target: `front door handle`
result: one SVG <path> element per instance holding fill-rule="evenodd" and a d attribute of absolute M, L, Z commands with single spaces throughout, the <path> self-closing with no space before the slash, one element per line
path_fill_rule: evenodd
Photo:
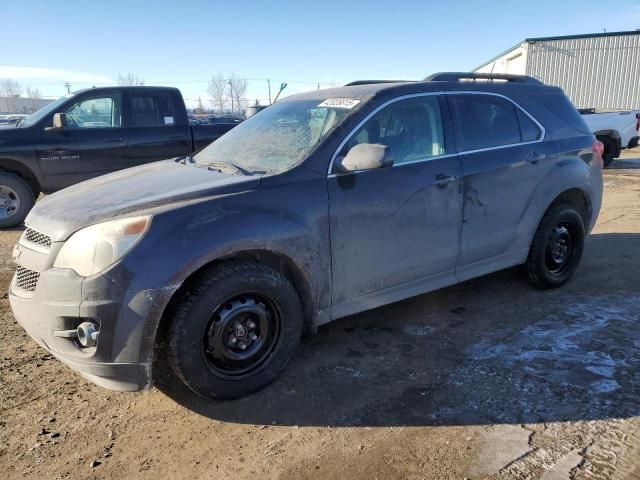
<path fill-rule="evenodd" d="M 433 182 L 435 186 L 443 187 L 457 180 L 457 178 L 458 177 L 444 174 L 439 174 L 438 176 L 437 174 L 435 181 Z"/>
<path fill-rule="evenodd" d="M 538 163 L 541 160 L 545 159 L 547 155 L 543 154 L 539 154 L 535 151 L 531 151 L 527 154 L 526 158 L 526 162 L 534 165 Z"/>
<path fill-rule="evenodd" d="M 125 138 L 121 137 L 117 137 L 119 138 L 108 138 L 104 139 L 104 142 L 107 143 L 112 143 L 123 142 Z"/>

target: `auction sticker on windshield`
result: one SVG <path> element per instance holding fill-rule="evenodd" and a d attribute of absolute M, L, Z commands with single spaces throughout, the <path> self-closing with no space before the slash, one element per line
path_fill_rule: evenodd
<path fill-rule="evenodd" d="M 351 109 L 360 103 L 361 100 L 357 99 L 349 98 L 334 98 L 332 99 L 327 99 L 317 106 L 320 107 L 325 107 L 340 108 Z"/>

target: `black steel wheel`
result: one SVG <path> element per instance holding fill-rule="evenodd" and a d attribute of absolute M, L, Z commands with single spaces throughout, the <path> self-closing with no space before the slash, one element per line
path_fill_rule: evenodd
<path fill-rule="evenodd" d="M 544 288 L 556 288 L 567 282 L 573 275 L 579 264 L 583 251 L 586 232 L 582 217 L 571 205 L 558 205 L 550 209 L 545 215 L 539 225 L 532 242 L 527 261 L 525 265 L 529 280 L 536 286 Z"/>
<path fill-rule="evenodd" d="M 279 310 L 271 300 L 258 293 L 246 293 L 223 302 L 214 312 L 203 334 L 203 354 L 207 363 L 214 374 L 219 375 L 224 378 L 238 378 L 249 375 L 265 363 L 277 348 L 280 341 L 281 315 Z"/>
<path fill-rule="evenodd" d="M 565 222 L 557 225 L 552 228 L 550 236 L 547 243 L 545 258 L 545 263 L 550 274 L 555 276 L 562 275 L 571 264 L 572 256 L 574 252 L 574 238 L 576 234 L 574 225 Z"/>
<path fill-rule="evenodd" d="M 303 319 L 301 303 L 293 286 L 283 274 L 267 266 L 251 262 L 226 262 L 195 276 L 188 284 L 175 303 L 169 319 L 167 359 L 171 368 L 187 387 L 203 397 L 229 399 L 243 396 L 266 386 L 280 375 L 298 346 L 302 331 Z"/>

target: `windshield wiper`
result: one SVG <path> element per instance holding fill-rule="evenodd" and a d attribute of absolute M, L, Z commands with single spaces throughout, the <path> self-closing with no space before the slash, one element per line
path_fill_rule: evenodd
<path fill-rule="evenodd" d="M 185 165 L 189 163 L 193 164 L 195 161 L 192 156 L 187 155 L 182 157 L 177 157 L 175 161 L 178 163 Z"/>
<path fill-rule="evenodd" d="M 240 173 L 244 175 L 252 175 L 252 172 L 249 171 L 233 163 L 229 162 L 213 162 L 206 165 L 208 170 L 217 171 L 221 173 L 225 173 L 225 169 L 228 173 L 230 171 L 231 174 L 235 174 Z"/>

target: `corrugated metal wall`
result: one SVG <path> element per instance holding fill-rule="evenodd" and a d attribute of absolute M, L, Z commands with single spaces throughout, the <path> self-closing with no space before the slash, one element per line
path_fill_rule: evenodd
<path fill-rule="evenodd" d="M 529 44 L 526 72 L 548 84 L 560 86 L 570 98 L 577 108 L 626 109 L 640 109 L 640 32 L 636 35 L 613 36 L 541 41 Z"/>

